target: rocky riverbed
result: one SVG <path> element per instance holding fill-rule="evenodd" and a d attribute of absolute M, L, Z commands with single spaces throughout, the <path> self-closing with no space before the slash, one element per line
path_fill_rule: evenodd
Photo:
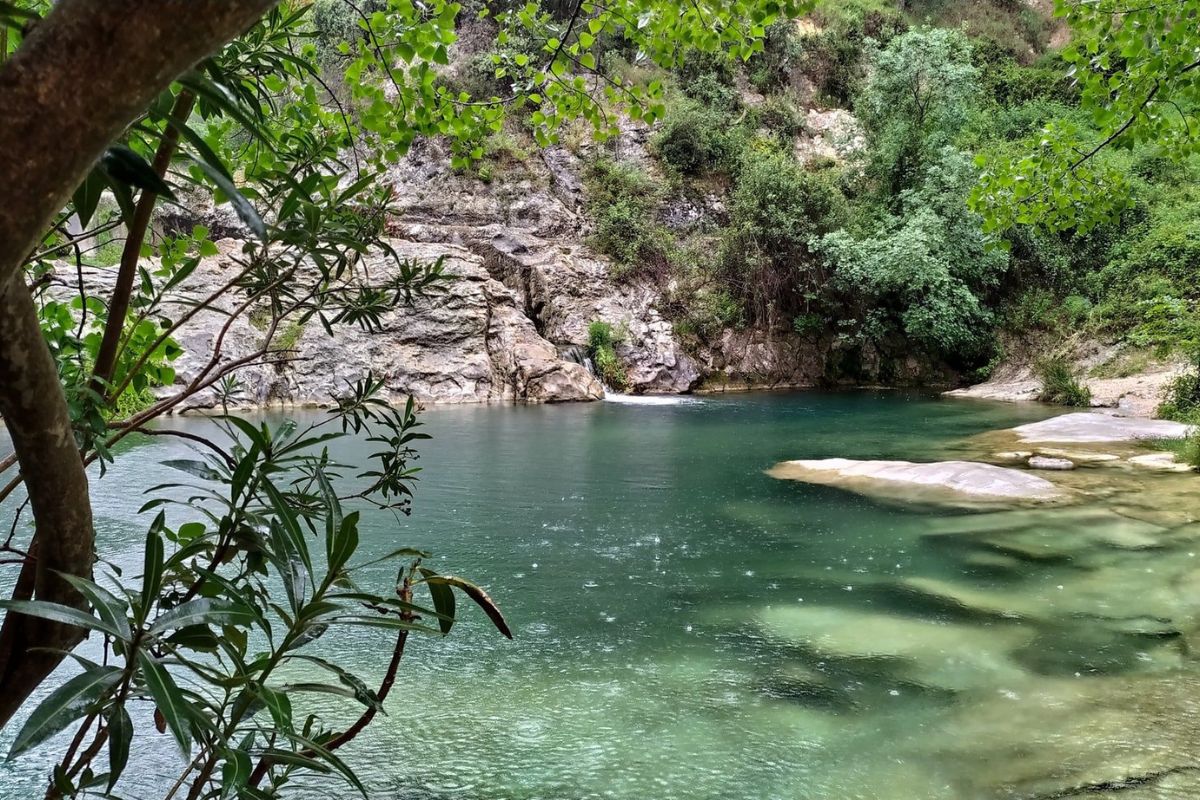
<path fill-rule="evenodd" d="M 879 611 L 792 605 L 766 608 L 758 619 L 763 635 L 831 663 L 886 663 L 914 686 L 955 695 L 958 711 L 919 737 L 919 749 L 933 748 L 955 765 L 963 797 L 1037 799 L 1113 796 L 1170 800 L 1200 793 L 1200 709 L 1190 676 L 1200 630 L 1200 519 L 1194 500 L 1198 477 L 1166 451 L 1154 451 L 1147 443 L 1187 435 L 1186 426 L 1088 411 L 964 439 L 950 449 L 973 460 L 921 463 L 835 459 L 781 463 L 770 473 L 780 478 L 839 486 L 850 491 L 921 506 L 970 506 L 973 512 L 941 517 L 928 525 L 922 542 L 961 564 L 957 576 L 906 578 L 843 576 L 846 587 L 878 598 L 903 597 L 929 614 L 907 618 Z M 1039 469 L 1037 458 L 1066 460 L 1073 469 Z"/>

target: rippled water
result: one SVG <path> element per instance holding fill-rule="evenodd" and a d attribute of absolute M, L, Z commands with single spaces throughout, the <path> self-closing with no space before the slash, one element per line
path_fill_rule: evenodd
<path fill-rule="evenodd" d="M 603 404 L 544 407 L 441 408 L 428 411 L 421 479 L 413 518 L 367 517 L 363 548 L 380 554 L 402 544 L 434 550 L 436 567 L 486 584 L 514 627 L 515 642 L 497 637 L 478 613 L 467 614 L 449 639 L 413 642 L 385 717 L 345 751 L 378 798 L 487 800 L 905 798 L 1066 797 L 1066 788 L 1162 772 L 1130 797 L 1191 797 L 1195 674 L 1187 644 L 1200 609 L 1193 559 L 1198 546 L 1186 510 L 1153 521 L 1147 486 L 1109 492 L 1075 508 L 977 513 L 877 502 L 832 488 L 774 480 L 763 471 L 782 459 L 831 456 L 926 459 L 965 453 L 964 438 L 1044 416 L 1047 410 L 891 393 L 824 394 L 736 395 L 675 405 Z M 145 526 L 133 513 L 164 473 L 154 463 L 179 454 L 180 445 L 154 440 L 96 485 L 101 552 L 118 562 L 133 560 Z M 148 737 L 125 787 L 127 796 L 147 796 L 181 765 L 159 737 Z M 386 638 L 361 631 L 322 641 L 321 646 L 377 674 L 390 652 Z M 43 779 L 51 747 L 0 769 L 0 799 L 26 798 Z M 367 445 L 354 443 L 338 454 L 350 460 Z"/>

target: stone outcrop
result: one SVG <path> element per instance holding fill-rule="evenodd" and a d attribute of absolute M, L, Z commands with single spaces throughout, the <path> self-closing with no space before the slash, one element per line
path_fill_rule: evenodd
<path fill-rule="evenodd" d="M 1089 443 L 1124 442 L 1151 439 L 1184 439 L 1192 428 L 1181 423 L 1158 420 L 1124 417 L 1098 412 L 1080 412 L 1067 414 L 1020 426 L 1012 429 L 1020 441 L 1027 443 Z"/>
<path fill-rule="evenodd" d="M 241 388 L 235 406 L 325 405 L 370 371 L 383 380 L 394 398 L 410 395 L 423 402 L 448 403 L 589 401 L 603 398 L 604 388 L 586 367 L 563 358 L 556 346 L 540 335 L 515 293 L 488 275 L 481 258 L 458 246 L 390 241 L 399 258 L 428 263 L 442 257 L 449 277 L 439 291 L 385 313 L 380 330 L 370 332 L 351 325 L 335 326 L 331 337 L 315 319 L 301 328 L 285 326 L 276 333 L 275 346 L 284 340 L 288 349 L 267 361 L 250 363 L 237 372 Z M 232 298 L 227 298 L 213 310 L 198 314 L 175 335 L 185 352 L 175 364 L 178 386 L 189 384 L 201 375 L 226 322 Z M 251 312 L 234 320 L 223 335 L 221 364 L 245 358 L 261 349 L 264 336 Z M 232 263 L 222 255 L 205 259 L 189 280 L 187 295 L 170 298 L 172 303 L 202 298 L 229 279 Z M 384 281 L 397 266 L 394 260 L 373 253 L 366 264 L 374 280 Z M 195 396 L 184 409 L 215 406 L 217 395 L 211 389 Z M 222 242 L 221 249 L 227 252 L 238 243 Z"/>
<path fill-rule="evenodd" d="M 391 227 L 395 235 L 409 241 L 457 245 L 480 256 L 490 276 L 516 294 L 518 306 L 542 336 L 563 351 L 586 346 L 588 325 L 596 320 L 610 323 L 619 337 L 616 349 L 633 393 L 668 393 L 760 387 L 812 387 L 822 378 L 824 363 L 815 344 L 794 333 L 753 329 L 726 329 L 711 341 L 686 347 L 661 307 L 665 289 L 654 276 L 613 279 L 610 262 L 587 245 L 591 231 L 584 211 L 583 164 L 594 144 L 585 145 L 577 152 L 558 146 L 506 164 L 487 183 L 450 169 L 448 156 L 436 142 L 423 142 L 389 174 L 400 213 Z M 607 155 L 654 171 L 647 147 L 650 130 L 628 122 L 619 137 L 604 145 Z M 719 200 L 688 213 L 698 217 L 722 213 Z"/>
<path fill-rule="evenodd" d="M 1027 471 L 968 461 L 917 463 L 905 461 L 831 459 L 786 461 L 775 466 L 769 473 L 774 477 L 811 483 L 837 486 L 866 494 L 896 499 L 933 501 L 952 504 L 1011 501 L 1045 502 L 1063 499 L 1067 495 L 1052 483 Z"/>

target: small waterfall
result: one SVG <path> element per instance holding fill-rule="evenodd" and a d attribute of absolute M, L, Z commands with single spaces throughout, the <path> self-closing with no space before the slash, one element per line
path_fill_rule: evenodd
<path fill-rule="evenodd" d="M 606 401 L 640 405 L 672 405 L 693 404 L 702 402 L 694 398 L 686 398 L 672 395 L 668 396 L 655 396 L 627 394 L 615 391 L 604 381 L 603 377 L 596 368 L 585 345 L 558 345 L 560 357 L 568 361 L 582 365 L 600 382 L 603 387 Z"/>
<path fill-rule="evenodd" d="M 610 393 L 610 389 L 604 382 L 603 378 L 596 369 L 586 347 L 582 345 L 567 344 L 558 346 L 560 357 L 567 361 L 582 365 L 598 380 L 605 389 L 606 395 Z"/>

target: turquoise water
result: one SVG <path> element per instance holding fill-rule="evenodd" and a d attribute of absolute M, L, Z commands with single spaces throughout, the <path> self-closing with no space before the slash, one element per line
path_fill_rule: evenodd
<path fill-rule="evenodd" d="M 839 490 L 773 479 L 763 472 L 781 459 L 828 457 L 932 459 L 962 453 L 966 436 L 1047 416 L 1045 409 L 891 393 L 735 395 L 662 405 L 437 408 L 429 411 L 414 516 L 367 515 L 362 548 L 379 555 L 403 544 L 433 550 L 435 568 L 477 579 L 504 609 L 517 637 L 511 643 L 494 634 L 480 614 L 468 613 L 449 639 L 414 641 L 384 718 L 344 752 L 379 799 L 549 800 L 719 798 L 724 800 L 1019 797 L 1146 768 L 1185 752 L 1181 737 L 1150 741 L 1173 681 L 1193 678 L 1180 631 L 1192 613 L 1187 528 L 1154 525 L 1155 546 L 1125 547 L 1130 526 L 1150 525 L 1113 513 L 1113 497 L 1074 509 L 980 514 L 879 502 Z M 135 518 L 145 490 L 164 478 L 158 461 L 180 455 L 181 445 L 154 440 L 120 463 L 95 489 L 101 552 L 119 563 L 135 559 L 146 521 Z M 122 784 L 128 797 L 152 796 L 181 766 L 168 746 L 151 736 L 139 743 L 142 766 Z M 322 640 L 320 646 L 376 675 L 390 654 L 386 638 L 360 632 Z M 26 798 L 42 782 L 51 748 L 0 768 L 0 799 Z M 1099 698 L 1129 697 L 1127 714 L 1095 719 Z M 1058 546 L 1047 558 L 1031 550 L 1030 537 Z M 337 454 L 351 461 L 368 445 L 355 441 Z M 1111 528 L 1118 544 L 1088 537 Z M 1181 591 L 1162 594 L 1163 580 Z"/>

